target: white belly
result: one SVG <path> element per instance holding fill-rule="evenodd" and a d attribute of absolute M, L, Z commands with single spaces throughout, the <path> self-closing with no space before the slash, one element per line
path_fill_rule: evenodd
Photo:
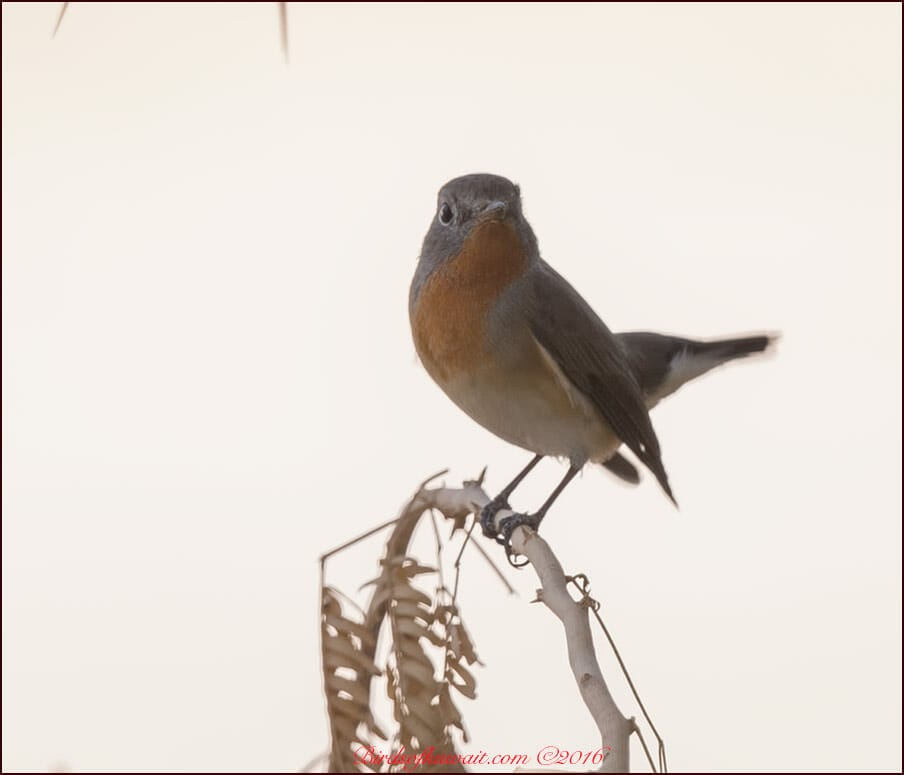
<path fill-rule="evenodd" d="M 468 376 L 457 376 L 442 386 L 452 400 L 478 423 L 506 441 L 539 454 L 567 458 L 578 467 L 589 461 L 601 462 L 611 457 L 621 443 L 586 397 L 572 386 L 563 375 L 541 363 L 538 368 L 504 370 L 487 366 Z"/>

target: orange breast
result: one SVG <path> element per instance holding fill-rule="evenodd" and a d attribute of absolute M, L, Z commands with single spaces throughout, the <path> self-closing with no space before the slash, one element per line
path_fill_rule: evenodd
<path fill-rule="evenodd" d="M 477 366 L 486 355 L 486 321 L 489 310 L 502 291 L 526 270 L 527 262 L 519 237 L 513 227 L 501 221 L 488 221 L 475 227 L 466 239 L 459 254 L 435 269 L 420 291 L 412 320 L 413 335 L 418 354 L 430 374 L 437 380 L 444 380 Z"/>

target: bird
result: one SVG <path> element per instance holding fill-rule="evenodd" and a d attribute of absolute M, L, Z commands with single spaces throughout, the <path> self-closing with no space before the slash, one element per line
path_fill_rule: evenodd
<path fill-rule="evenodd" d="M 536 530 L 555 500 L 586 464 L 599 464 L 624 481 L 635 484 L 641 479 L 637 467 L 619 450 L 624 446 L 652 473 L 665 494 L 677 508 L 649 410 L 691 380 L 727 362 L 766 351 L 777 337 L 772 333 L 704 341 L 650 332 L 613 333 L 574 287 L 541 257 L 536 236 L 524 215 L 520 187 L 499 174 L 476 173 L 453 178 L 439 189 L 435 213 L 425 236 L 409 292 L 409 317 L 415 350 L 426 371 L 451 400 L 471 418 L 502 439 L 535 454 L 529 463 L 479 514 L 483 533 L 503 544 L 512 562 L 511 534 L 521 524 Z M 568 460 L 567 473 L 535 513 L 514 513 L 495 523 L 500 509 L 512 510 L 507 499 L 541 459 L 548 456 Z"/>

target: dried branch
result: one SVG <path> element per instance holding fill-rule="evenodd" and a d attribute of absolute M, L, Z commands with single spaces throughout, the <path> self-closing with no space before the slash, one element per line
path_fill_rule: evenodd
<path fill-rule="evenodd" d="M 567 590 L 568 579 L 548 543 L 538 534 L 526 527 L 518 527 L 512 535 L 512 547 L 517 553 L 527 557 L 542 584 L 537 596 L 560 620 L 564 626 L 569 660 L 580 693 L 600 732 L 603 751 L 609 746 L 609 752 L 602 764 L 599 772 L 629 772 L 629 737 L 635 725 L 619 711 L 603 678 L 596 656 L 588 616 L 589 607 L 584 600 L 575 602 Z M 471 482 L 460 488 L 446 488 L 422 489 L 415 500 L 437 509 L 449 519 L 459 519 L 465 511 L 477 515 L 490 499 L 477 482 Z M 496 515 L 497 522 L 512 512 L 503 510 Z"/>

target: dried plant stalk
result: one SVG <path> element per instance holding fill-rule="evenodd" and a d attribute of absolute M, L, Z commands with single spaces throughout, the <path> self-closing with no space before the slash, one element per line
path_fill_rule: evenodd
<path fill-rule="evenodd" d="M 462 715 L 452 698 L 453 690 L 472 698 L 476 695 L 476 680 L 468 668 L 478 661 L 452 594 L 439 582 L 433 598 L 415 584 L 415 578 L 438 574 L 438 568 L 424 565 L 406 555 L 413 531 L 421 518 L 431 509 L 420 497 L 423 485 L 398 518 L 381 527 L 394 526 L 386 543 L 379 576 L 367 583 L 374 591 L 360 622 L 343 615 L 336 590 L 321 583 L 323 603 L 322 622 L 322 644 L 324 679 L 331 733 L 329 771 L 337 772 L 387 768 L 386 762 L 370 761 L 359 753 L 369 747 L 374 736 L 387 739 L 372 716 L 372 679 L 384 673 L 376 663 L 377 644 L 382 631 L 390 640 L 390 652 L 386 666 L 387 693 L 392 704 L 396 728 L 389 747 L 392 754 L 402 748 L 408 758 L 429 753 L 429 758 L 417 766 L 418 771 L 463 772 L 452 734 L 455 728 L 467 740 Z M 322 557 L 322 569 L 328 558 L 376 532 L 371 531 Z"/>
<path fill-rule="evenodd" d="M 459 615 L 454 596 L 441 583 L 433 599 L 413 584 L 416 577 L 437 572 L 441 568 L 422 565 L 407 555 L 412 534 L 422 516 L 435 510 L 453 523 L 453 533 L 490 501 L 479 481 L 465 482 L 461 488 L 426 487 L 433 477 L 424 482 L 398 518 L 382 527 L 393 526 L 385 547 L 381 576 L 371 582 L 376 587 L 361 622 L 324 628 L 326 634 L 340 633 L 351 646 L 342 644 L 343 667 L 354 668 L 352 685 L 325 682 L 329 691 L 346 687 L 345 704 L 336 704 L 338 724 L 330 723 L 334 734 L 330 760 L 330 771 L 348 771 L 346 751 L 361 740 L 360 729 L 379 734 L 370 712 L 372 679 L 380 673 L 375 661 L 378 636 L 385 620 L 388 624 L 393 647 L 386 673 L 388 691 L 398 729 L 393 738 L 411 754 L 433 747 L 436 753 L 455 754 L 450 730 L 457 729 L 467 740 L 463 719 L 452 699 L 452 689 L 473 699 L 477 684 L 469 668 L 479 661 Z M 594 602 L 587 596 L 576 602 L 567 591 L 568 579 L 548 543 L 532 530 L 520 526 L 511 537 L 514 551 L 527 557 L 542 584 L 536 595 L 563 624 L 569 662 L 580 693 L 600 732 L 602 750 L 609 750 L 599 772 L 629 772 L 629 738 L 637 725 L 620 712 L 608 689 L 598 664 L 587 615 Z M 444 652 L 442 677 L 437 679 L 434 664 L 427 654 L 427 644 Z M 464 771 L 460 763 L 433 768 L 442 771 Z M 511 512 L 499 511 L 497 521 Z"/>

